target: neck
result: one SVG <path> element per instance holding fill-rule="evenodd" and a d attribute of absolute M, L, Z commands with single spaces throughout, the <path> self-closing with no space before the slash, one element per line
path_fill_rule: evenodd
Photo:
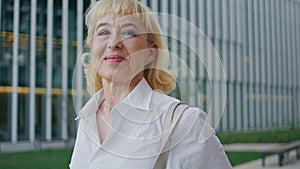
<path fill-rule="evenodd" d="M 143 77 L 143 74 L 138 74 L 140 75 L 135 76 L 132 80 L 127 82 L 111 81 L 105 80 L 107 79 L 102 79 L 103 83 L 104 96 L 105 100 L 103 104 L 104 108 L 107 110 L 111 110 L 113 106 L 117 104 L 123 99 L 128 96 L 128 95 L 137 85 Z"/>

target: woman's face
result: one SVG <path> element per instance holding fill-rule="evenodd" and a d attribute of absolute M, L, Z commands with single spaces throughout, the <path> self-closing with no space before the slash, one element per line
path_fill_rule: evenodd
<path fill-rule="evenodd" d="M 154 55 L 152 51 L 151 46 L 147 39 L 147 34 L 145 26 L 143 25 L 139 16 L 135 15 L 120 15 L 112 12 L 107 14 L 100 18 L 96 24 L 95 30 L 92 41 L 91 46 L 91 50 L 93 58 L 94 63 L 97 64 L 97 73 L 104 79 L 111 81 L 128 81 L 132 80 L 135 76 L 142 73 L 145 66 L 149 63 L 154 60 Z"/>

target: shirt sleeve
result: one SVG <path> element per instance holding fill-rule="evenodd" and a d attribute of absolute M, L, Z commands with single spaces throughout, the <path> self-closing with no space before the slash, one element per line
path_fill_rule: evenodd
<path fill-rule="evenodd" d="M 206 118 L 206 116 L 203 111 L 202 111 L 197 108 L 190 108 L 189 110 L 184 112 L 184 116 L 180 119 L 180 123 L 178 125 L 179 128 L 186 128 L 186 126 L 191 126 L 187 133 L 177 133 L 179 135 L 184 136 L 174 147 L 170 149 L 168 157 L 167 165 L 167 169 L 233 169 L 226 155 L 223 147 L 221 143 L 215 134 L 215 130 L 211 126 Z M 177 131 L 184 132 L 176 127 L 175 135 Z M 172 136 L 171 139 L 175 139 Z"/>

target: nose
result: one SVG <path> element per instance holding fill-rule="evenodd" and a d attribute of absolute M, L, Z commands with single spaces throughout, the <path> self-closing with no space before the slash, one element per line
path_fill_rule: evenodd
<path fill-rule="evenodd" d="M 123 46 L 122 42 L 120 41 L 118 42 L 117 42 L 109 44 L 108 48 L 111 49 L 121 49 Z"/>
<path fill-rule="evenodd" d="M 108 45 L 109 50 L 110 49 L 121 49 L 123 47 L 123 43 L 121 39 L 117 36 L 115 35 L 114 37 L 112 34 L 111 39 Z"/>

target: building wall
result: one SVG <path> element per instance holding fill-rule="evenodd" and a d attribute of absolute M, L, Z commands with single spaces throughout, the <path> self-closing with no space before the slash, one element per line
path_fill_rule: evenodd
<path fill-rule="evenodd" d="M 171 0 L 141 0 L 159 14 L 163 32 L 171 53 L 171 68 L 178 70 L 178 88 L 170 94 L 192 105 L 201 107 L 208 113 L 212 124 L 220 131 L 240 131 L 278 129 L 294 127 L 300 127 L 300 91 L 299 87 L 300 81 L 299 73 L 300 57 L 300 2 L 296 0 L 193 0 L 186 1 Z M 88 98 L 84 90 L 77 90 L 85 87 L 81 66 L 76 64 L 77 58 L 81 53 L 84 40 L 86 34 L 83 22 L 83 13 L 90 4 L 90 0 L 21 0 L 0 0 L 0 26 L 1 30 L 0 53 L 0 141 L 7 141 L 15 143 L 20 141 L 53 140 L 66 140 L 75 136 L 76 132 L 76 113 Z"/>
<path fill-rule="evenodd" d="M 201 107 L 211 115 L 211 123 L 221 131 L 241 131 L 258 130 L 279 129 L 295 127 L 299 127 L 300 119 L 299 107 L 300 103 L 299 96 L 299 59 L 300 55 L 298 46 L 300 37 L 299 30 L 299 12 L 300 2 L 292 0 L 200 0 L 192 0 L 188 1 L 147 1 L 154 11 L 165 12 L 178 16 L 197 26 L 204 34 L 197 34 L 194 42 L 195 34 L 193 28 L 174 24 L 171 29 L 179 29 L 177 37 L 188 45 L 170 43 L 171 51 L 178 51 L 178 55 L 196 75 L 192 76 L 186 76 L 179 78 L 189 87 L 181 92 L 183 100 Z M 223 101 L 224 84 L 221 69 L 216 68 L 217 61 L 209 57 L 216 54 L 221 60 L 224 66 L 226 95 Z M 197 57 L 193 56 L 190 47 L 196 44 Z M 190 89 L 195 87 L 193 81 L 197 82 L 199 88 L 196 93 Z M 195 67 L 192 63 L 200 58 Z M 184 36 L 181 32 L 187 32 Z M 225 101 L 225 107 L 221 107 Z M 222 120 L 218 120 L 222 114 Z"/>

